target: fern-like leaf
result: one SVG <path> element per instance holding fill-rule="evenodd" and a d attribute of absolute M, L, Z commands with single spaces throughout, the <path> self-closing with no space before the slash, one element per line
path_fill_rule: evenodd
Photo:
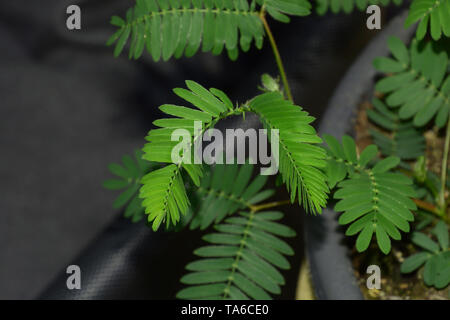
<path fill-rule="evenodd" d="M 298 16 L 308 16 L 311 12 L 311 4 L 306 0 L 257 0 L 257 3 L 264 7 L 271 17 L 278 21 L 286 23 L 290 21 L 290 18 L 286 14 Z"/>
<path fill-rule="evenodd" d="M 317 135 L 315 129 L 309 124 L 315 119 L 302 109 L 302 108 L 283 98 L 281 94 L 277 92 L 273 92 L 263 94 L 251 100 L 249 104 L 250 110 L 256 113 L 260 118 L 262 122 L 268 130 L 279 129 L 279 170 L 290 194 L 292 203 L 298 195 L 299 204 L 303 204 L 304 209 L 313 213 L 320 212 L 326 204 L 328 188 L 326 182 L 326 177 L 323 171 L 326 165 L 325 157 L 326 153 L 322 147 L 318 146 L 322 141 Z"/>
<path fill-rule="evenodd" d="M 405 26 L 408 27 L 414 23 L 420 21 L 419 25 L 417 29 L 416 35 L 419 40 L 423 39 L 429 27 L 431 35 L 434 40 L 440 39 L 443 33 L 446 37 L 450 37 L 450 0 L 414 0 L 411 5 L 408 16 L 405 22 Z"/>
<path fill-rule="evenodd" d="M 385 254 L 389 253 L 391 248 L 391 239 L 400 240 L 401 236 L 399 230 L 406 232 L 410 230 L 409 222 L 413 221 L 414 217 L 410 210 L 417 210 L 416 205 L 410 198 L 415 196 L 415 190 L 411 187 L 412 181 L 400 173 L 389 172 L 398 165 L 400 159 L 396 157 L 389 157 L 379 161 L 372 169 L 366 166 L 377 153 L 377 148 L 373 145 L 368 147 L 358 156 L 354 140 L 345 135 L 341 146 L 334 137 L 328 135 L 323 137 L 328 145 L 334 161 L 339 161 L 347 166 L 348 178 L 342 177 L 342 181 L 337 184 L 339 189 L 334 194 L 334 198 L 339 200 L 334 209 L 338 212 L 344 212 L 340 215 L 339 222 L 342 225 L 350 224 L 346 232 L 348 236 L 359 234 L 356 241 L 356 247 L 359 252 L 366 251 L 375 233 L 379 248 Z"/>
<path fill-rule="evenodd" d="M 425 249 L 405 259 L 401 266 L 401 273 L 409 273 L 416 270 L 425 264 L 423 276 L 425 283 L 429 286 L 433 286 L 437 289 L 442 289 L 446 287 L 450 284 L 450 255 L 449 230 L 443 221 L 440 221 L 435 227 L 432 232 L 437 239 L 438 243 L 434 241 L 425 234 L 420 232 L 414 232 L 411 239 L 414 244 L 419 247 Z"/>
<path fill-rule="evenodd" d="M 160 169 L 151 173 L 143 180 L 144 185 L 141 189 L 141 198 L 145 199 L 143 203 L 149 216 L 149 221 L 154 221 L 153 226 L 156 230 L 164 219 L 169 225 L 168 212 L 174 224 L 187 210 L 184 185 L 180 171 L 184 169 L 189 175 L 194 183 L 198 186 L 203 173 L 202 166 L 192 161 L 192 157 L 197 150 L 193 150 L 197 139 L 202 139 L 203 133 L 220 120 L 229 116 L 242 114 L 246 112 L 255 112 L 269 130 L 279 130 L 279 169 L 290 193 L 292 203 L 298 195 L 299 201 L 306 209 L 314 213 L 319 212 L 326 203 L 328 188 L 325 181 L 325 174 L 321 171 L 326 165 L 324 148 L 316 145 L 322 141 L 317 135 L 313 127 L 308 124 L 315 120 L 299 107 L 294 105 L 277 92 L 266 93 L 256 97 L 248 103 L 238 107 L 233 107 L 231 101 L 222 91 L 215 89 L 208 90 L 193 81 L 186 81 L 189 90 L 179 88 L 174 90 L 177 95 L 194 105 L 197 109 L 183 107 L 172 105 L 164 105 L 159 108 L 164 112 L 177 118 L 158 119 L 153 123 L 161 128 L 151 130 L 146 138 L 149 142 L 143 148 L 144 154 L 143 158 L 150 161 L 164 163 L 173 163 L 169 169 Z M 172 137 L 174 130 L 179 128 L 186 129 L 189 133 L 188 142 L 182 143 L 179 152 L 180 160 L 175 164 L 173 158 L 174 149 L 180 146 L 180 141 L 173 141 Z M 155 196 L 152 191 L 156 185 L 165 187 Z M 173 182 L 181 187 L 171 191 Z M 200 124 L 198 131 L 196 125 Z"/>
<path fill-rule="evenodd" d="M 284 255 L 290 255 L 294 253 L 291 247 L 278 237 L 291 237 L 296 235 L 292 229 L 276 221 L 282 218 L 283 214 L 275 211 L 253 213 L 241 212 L 238 216 L 227 218 L 223 224 L 215 226 L 216 232 L 203 237 L 210 245 L 194 250 L 194 254 L 203 258 L 188 264 L 185 268 L 191 272 L 181 278 L 181 282 L 189 286 L 179 291 L 176 298 L 187 299 L 234 299 L 239 300 L 252 298 L 265 300 L 271 298 L 270 294 L 280 294 L 280 288 L 285 282 L 283 277 L 277 268 L 284 269 L 290 269 L 290 264 Z"/>
<path fill-rule="evenodd" d="M 379 5 L 388 6 L 391 2 L 396 5 L 400 5 L 403 0 L 343 0 L 316 0 L 317 5 L 316 10 L 318 15 L 323 15 L 329 10 L 335 14 L 342 12 L 348 14 L 352 12 L 356 9 L 360 11 L 365 11 L 369 5 L 376 4 L 374 5 Z"/>
<path fill-rule="evenodd" d="M 117 178 L 105 180 L 102 185 L 107 189 L 114 190 L 124 190 L 116 199 L 113 204 L 114 209 L 118 209 L 124 207 L 124 216 L 131 219 L 133 223 L 142 220 L 145 215 L 142 205 L 142 201 L 139 197 L 139 187 L 143 176 L 157 167 L 157 163 L 145 161 L 142 158 L 142 152 L 139 150 L 135 152 L 135 159 L 128 155 L 122 156 L 122 161 L 123 165 L 115 163 L 111 163 L 108 167 L 111 173 L 115 175 Z"/>
<path fill-rule="evenodd" d="M 370 133 L 373 138 L 375 144 L 380 148 L 381 152 L 384 156 L 396 156 L 403 160 L 409 160 L 416 159 L 422 155 L 423 155 L 425 148 L 425 139 L 421 131 L 414 126 L 412 120 L 401 120 L 398 115 L 398 114 L 388 109 L 386 105 L 380 100 L 375 98 L 373 101 L 374 109 L 367 109 L 367 115 L 370 121 L 389 133 L 388 135 L 376 129 L 371 129 Z"/>
<path fill-rule="evenodd" d="M 420 43 L 414 39 L 409 49 L 398 38 L 392 37 L 387 40 L 394 59 L 383 57 L 375 59 L 374 65 L 378 70 L 392 75 L 384 78 L 377 82 L 376 90 L 383 93 L 388 93 L 386 100 L 387 106 L 400 108 L 398 112 L 400 119 L 408 119 L 414 116 L 414 124 L 420 127 L 426 124 L 436 115 L 435 124 L 440 127 L 444 126 L 448 120 L 450 107 L 450 77 L 447 73 L 448 55 L 443 48 L 443 43 Z"/>
<path fill-rule="evenodd" d="M 193 211 L 195 214 L 190 225 L 191 230 L 199 227 L 202 229 L 209 227 L 212 223 L 216 224 L 220 222 L 227 216 L 235 212 L 240 209 L 247 209 L 267 199 L 273 195 L 275 191 L 272 189 L 260 190 L 265 186 L 268 176 L 260 175 L 252 179 L 253 166 L 249 164 L 240 165 L 236 164 L 216 164 L 213 169 L 205 170 L 205 174 L 201 182 L 200 187 L 196 189 L 190 199 L 194 198 L 197 205 L 193 204 Z"/>
<path fill-rule="evenodd" d="M 191 58 L 200 48 L 205 52 L 211 52 L 216 55 L 220 54 L 225 47 L 231 60 L 237 59 L 239 45 L 244 52 L 248 51 L 253 40 L 257 48 L 262 48 L 264 33 L 263 23 L 260 18 L 260 13 L 255 6 L 254 1 L 250 6 L 247 0 L 137 0 L 135 6 L 127 11 L 125 20 L 117 16 L 112 17 L 111 23 L 119 29 L 109 38 L 107 45 L 115 44 L 114 56 L 120 55 L 130 38 L 129 58 L 138 59 L 146 48 L 156 62 L 162 58 L 165 62 L 172 57 L 179 58 L 184 55 Z M 287 17 L 284 13 L 296 15 L 309 15 L 310 4 L 305 0 L 265 0 L 257 2 L 264 4 L 270 14 L 279 20 L 286 21 Z"/>
<path fill-rule="evenodd" d="M 193 81 L 185 81 L 190 90 L 179 88 L 173 90 L 177 95 L 197 107 L 196 109 L 172 105 L 164 105 L 159 108 L 167 114 L 175 116 L 175 118 L 160 119 L 153 122 L 160 128 L 151 130 L 145 139 L 149 141 L 143 148 L 145 160 L 163 163 L 172 163 L 167 167 L 151 172 L 141 180 L 143 185 L 139 196 L 144 199 L 143 204 L 145 206 L 149 221 L 153 221 L 153 230 L 157 229 L 163 220 L 168 226 L 171 220 L 174 225 L 180 220 L 180 214 L 184 215 L 187 211 L 189 202 L 187 198 L 181 171 L 182 167 L 188 173 L 195 185 L 199 186 L 203 174 L 202 165 L 193 163 L 194 145 L 196 140 L 201 139 L 203 132 L 217 121 L 233 107 L 224 93 L 216 89 L 208 90 Z M 175 130 L 180 128 L 185 129 L 190 133 L 190 139 L 184 142 L 172 141 L 172 135 Z M 173 163 L 172 153 L 179 143 L 183 143 L 179 154 L 180 158 L 178 163 Z M 200 124 L 199 131 L 195 132 L 195 121 Z M 166 219 L 167 214 L 171 215 L 170 219 Z"/>
<path fill-rule="evenodd" d="M 163 168 L 151 172 L 145 176 L 142 180 L 143 185 L 140 190 L 140 197 L 144 199 L 142 204 L 146 209 L 146 213 L 149 214 L 148 220 L 153 222 L 152 228 L 156 231 L 162 222 L 166 221 L 167 227 L 172 221 L 172 225 L 176 225 L 180 219 L 180 213 L 185 214 L 189 207 L 189 202 L 178 165 L 171 164 Z"/>

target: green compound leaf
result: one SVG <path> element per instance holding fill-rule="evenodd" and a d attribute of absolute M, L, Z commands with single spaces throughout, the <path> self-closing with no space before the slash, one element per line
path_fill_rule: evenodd
<path fill-rule="evenodd" d="M 420 267 L 428 260 L 431 255 L 428 253 L 424 252 L 420 252 L 411 256 L 404 260 L 404 261 L 401 266 L 401 272 L 404 273 L 409 273 L 413 271 L 414 271 Z"/>
<path fill-rule="evenodd" d="M 169 163 L 170 165 L 150 173 L 143 178 L 140 196 L 144 201 L 145 211 L 148 215 L 148 220 L 153 222 L 153 230 L 158 229 L 160 224 L 165 221 L 167 226 L 178 223 L 180 217 L 185 215 L 190 205 L 186 192 L 182 175 L 182 169 L 187 172 L 194 184 L 198 186 L 203 175 L 203 168 L 201 164 L 195 164 L 193 160 L 195 141 L 200 138 L 205 131 L 228 112 L 228 106 L 221 100 L 224 96 L 215 96 L 211 91 L 192 81 L 187 80 L 186 84 L 189 90 L 181 88 L 174 89 L 175 93 L 198 109 L 172 105 L 164 105 L 159 108 L 167 114 L 177 117 L 156 120 L 153 124 L 159 127 L 150 131 L 145 139 L 149 142 L 143 148 L 144 154 L 143 159 L 154 162 Z M 189 132 L 188 137 L 183 137 L 182 141 L 177 140 L 173 141 L 172 136 L 177 129 L 185 129 L 184 133 Z M 173 152 L 179 156 L 178 160 L 173 159 Z M 188 138 L 185 142 L 184 138 Z"/>
<path fill-rule="evenodd" d="M 196 250 L 195 254 L 204 258 L 190 263 L 185 268 L 191 272 L 181 278 L 181 282 L 189 286 L 178 292 L 177 298 L 184 299 L 259 299 L 264 300 L 271 299 L 271 295 L 281 294 L 281 286 L 286 282 L 278 269 L 287 269 L 291 266 L 284 255 L 294 253 L 287 243 L 278 236 L 289 237 L 295 236 L 295 231 L 275 221 L 281 219 L 283 215 L 281 212 L 263 212 L 253 213 L 241 212 L 239 215 L 226 219 L 225 222 L 216 226 L 218 232 L 209 234 L 202 239 L 211 245 Z"/>
<path fill-rule="evenodd" d="M 259 1 L 262 5 L 263 2 L 267 11 L 274 19 L 285 23 L 291 21 L 285 14 L 293 15 L 298 16 L 308 16 L 311 12 L 311 5 L 308 1 L 304 0 L 265 0 Z"/>
<path fill-rule="evenodd" d="M 371 4 L 386 6 L 392 3 L 398 6 L 404 1 L 400 0 L 341 0 L 316 0 L 316 11 L 318 15 L 323 15 L 329 11 L 335 14 L 342 12 L 348 14 L 352 12 L 356 9 L 360 11 L 365 11 L 369 5 L 373 5 Z"/>
<path fill-rule="evenodd" d="M 113 208 L 118 209 L 124 207 L 124 216 L 131 219 L 134 223 L 140 221 L 145 217 L 141 199 L 139 199 L 139 187 L 142 177 L 149 172 L 157 167 L 157 163 L 145 161 L 142 158 L 142 152 L 138 150 L 134 154 L 134 159 L 128 155 L 123 156 L 122 160 L 122 164 L 112 163 L 108 166 L 109 169 L 117 178 L 105 180 L 102 185 L 107 189 L 114 190 L 123 190 L 113 203 Z"/>
<path fill-rule="evenodd" d="M 277 129 L 279 133 L 279 170 L 291 196 L 292 203 L 298 195 L 299 204 L 303 204 L 304 209 L 313 213 L 320 213 L 322 209 L 326 204 L 328 188 L 326 181 L 326 176 L 324 172 L 326 165 L 325 157 L 326 153 L 324 149 L 316 144 L 323 142 L 317 135 L 315 129 L 309 124 L 315 119 L 300 107 L 285 99 L 278 92 L 272 92 L 263 94 L 251 100 L 249 104 L 249 109 L 258 115 L 265 126 L 269 131 Z"/>
<path fill-rule="evenodd" d="M 414 126 L 423 126 L 429 123 L 431 119 L 435 116 L 435 123 L 439 128 L 446 124 L 449 116 L 450 104 L 450 76 L 447 71 L 448 55 L 445 42 L 419 42 L 414 38 L 406 56 L 405 52 L 406 48 L 399 39 L 390 37 L 389 42 L 391 51 L 395 59 L 385 58 L 376 58 L 373 64 L 377 69 L 390 75 L 377 82 L 375 90 L 387 94 L 386 103 L 390 108 L 398 108 L 398 117 L 402 120 L 413 119 Z M 390 130 L 391 122 L 396 120 L 386 121 L 380 118 L 379 124 L 386 127 Z"/>
<path fill-rule="evenodd" d="M 400 231 L 409 232 L 410 228 L 409 223 L 415 219 L 410 210 L 417 210 L 416 206 L 410 198 L 415 196 L 415 190 L 411 187 L 412 181 L 402 174 L 391 172 L 399 163 L 399 157 L 389 157 L 380 161 L 371 169 L 366 167 L 372 157 L 376 156 L 377 150 L 376 146 L 369 146 L 362 152 L 360 158 L 355 160 L 356 148 L 352 139 L 346 135 L 343 139 L 343 147 L 339 146 L 337 140 L 329 136 L 323 136 L 330 149 L 330 157 L 328 161 L 340 163 L 347 168 L 347 172 L 341 176 L 337 184 L 338 189 L 334 194 L 334 199 L 340 200 L 336 203 L 334 210 L 342 213 L 339 218 L 340 225 L 349 225 L 345 235 L 355 235 L 359 233 L 356 242 L 356 247 L 359 252 L 365 251 L 368 247 L 374 234 L 375 234 L 378 246 L 383 253 L 388 254 L 391 249 L 391 239 L 400 240 L 401 236 Z M 354 147 L 354 152 L 350 152 L 350 147 Z M 348 152 L 341 152 L 346 148 Z M 344 154 L 344 159 L 340 157 Z"/>
<path fill-rule="evenodd" d="M 266 180 L 265 176 L 258 177 L 248 185 L 248 173 L 242 173 L 233 186 L 234 190 L 230 189 L 233 182 L 231 178 L 237 174 L 236 168 L 231 167 L 232 172 L 223 172 L 223 167 L 218 166 L 210 182 L 206 178 L 201 183 L 204 172 L 203 165 L 194 163 L 193 158 L 198 150 L 194 150 L 196 139 L 202 139 L 202 134 L 220 120 L 233 115 L 239 115 L 249 111 L 257 114 L 270 133 L 274 133 L 277 140 L 270 143 L 279 146 L 274 152 L 279 152 L 279 170 L 291 194 L 291 202 L 298 196 L 300 204 L 313 213 L 319 212 L 326 203 L 328 189 L 325 175 L 322 171 L 326 165 L 324 149 L 316 144 L 322 143 L 310 123 L 315 119 L 300 107 L 287 100 L 278 92 L 265 93 L 256 97 L 243 106 L 233 108 L 229 98 L 222 92 L 216 89 L 208 90 L 193 81 L 186 81 L 188 89 L 178 88 L 173 90 L 178 96 L 194 105 L 197 109 L 171 105 L 165 105 L 160 108 L 163 112 L 175 117 L 156 120 L 153 124 L 159 127 L 150 131 L 146 138 L 148 142 L 143 148 L 145 160 L 162 163 L 169 163 L 170 169 L 160 169 L 147 175 L 143 180 L 140 196 L 155 230 L 164 220 L 167 226 L 177 223 L 181 217 L 186 215 L 189 207 L 182 172 L 186 172 L 197 187 L 203 183 L 203 191 L 220 190 L 221 196 L 209 192 L 203 204 L 204 208 L 197 208 L 200 213 L 193 221 L 193 227 L 205 228 L 213 222 L 217 222 L 241 205 L 253 205 L 271 196 L 274 191 L 267 190 L 259 192 Z M 182 141 L 173 138 L 173 133 L 183 128 Z M 208 209 L 211 205 L 217 208 L 212 214 Z M 233 197 L 232 201 L 226 197 Z"/>
<path fill-rule="evenodd" d="M 189 201 L 186 192 L 180 169 L 177 165 L 173 164 L 151 172 L 142 178 L 142 186 L 140 190 L 140 196 L 143 200 L 142 204 L 145 208 L 145 213 L 148 214 L 148 220 L 153 221 L 152 228 L 155 232 L 159 228 L 160 224 L 165 221 L 168 227 L 171 221 L 173 225 L 176 225 L 180 219 L 181 215 L 185 215 L 189 207 Z"/>
<path fill-rule="evenodd" d="M 449 235 L 449 230 L 443 221 L 439 221 L 430 233 L 437 238 L 439 245 L 425 233 L 419 232 L 414 232 L 411 241 L 417 246 L 426 250 L 417 253 L 409 257 L 401 264 L 401 273 L 409 273 L 416 270 L 425 264 L 423 271 L 423 277 L 426 285 L 435 287 L 437 289 L 444 289 L 450 284 L 450 266 Z"/>
<path fill-rule="evenodd" d="M 184 55 L 190 58 L 199 51 L 208 52 L 218 55 L 225 49 L 232 60 L 238 59 L 239 46 L 246 53 L 250 48 L 252 41 L 259 50 L 263 45 L 264 30 L 259 10 L 254 4 L 250 6 L 248 0 L 222 0 L 218 1 L 208 0 L 137 0 L 135 6 L 127 11 L 125 20 L 116 16 L 111 19 L 111 24 L 119 29 L 107 41 L 108 46 L 115 44 L 114 55 L 119 56 L 124 49 L 126 44 L 129 43 L 129 58 L 138 59 L 145 49 L 150 53 L 154 61 L 166 61 L 173 57 L 178 59 Z M 257 2 L 260 6 L 264 5 L 270 15 L 276 19 L 285 22 L 289 21 L 288 15 L 304 16 L 310 14 L 311 4 L 305 0 L 258 0 Z"/>
<path fill-rule="evenodd" d="M 445 222 L 441 221 L 439 221 L 433 230 L 433 233 L 436 237 L 437 238 L 442 250 L 446 250 L 449 246 L 449 232 Z"/>
<path fill-rule="evenodd" d="M 401 120 L 398 115 L 397 110 L 388 109 L 386 105 L 380 100 L 375 98 L 373 101 L 374 109 L 367 109 L 367 115 L 370 121 L 383 130 L 371 129 L 369 130 L 374 142 L 380 149 L 381 153 L 385 156 L 396 156 L 403 160 L 407 160 L 416 159 L 422 155 L 423 155 L 425 148 L 425 139 L 421 131 L 415 127 L 412 120 Z M 389 134 L 384 133 L 388 131 Z"/>
<path fill-rule="evenodd" d="M 411 241 L 418 246 L 431 252 L 434 253 L 439 251 L 439 245 L 428 237 L 423 233 L 419 232 L 414 232 L 412 235 Z"/>
<path fill-rule="evenodd" d="M 420 21 L 416 34 L 417 38 L 420 40 L 424 38 L 427 30 L 429 30 L 432 38 L 435 40 L 439 40 L 443 34 L 444 36 L 450 37 L 450 0 L 414 0 L 411 5 L 408 16 L 405 22 L 405 27 L 410 27 L 414 22 Z"/>
<path fill-rule="evenodd" d="M 234 213 L 238 210 L 248 208 L 269 198 L 274 194 L 275 190 L 270 189 L 262 190 L 266 184 L 268 176 L 259 175 L 252 179 L 253 165 L 247 164 L 242 165 L 234 164 L 217 164 L 212 168 L 206 169 L 199 188 L 192 192 L 191 199 L 194 198 L 196 204 L 193 205 L 193 210 L 195 214 L 190 224 L 191 229 L 199 228 L 204 229 L 208 227 L 213 223 L 217 224 L 227 216 Z"/>

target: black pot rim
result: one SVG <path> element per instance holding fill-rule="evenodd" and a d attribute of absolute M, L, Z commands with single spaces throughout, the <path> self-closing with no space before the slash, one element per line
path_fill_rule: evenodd
<path fill-rule="evenodd" d="M 336 217 L 337 213 L 329 208 L 325 208 L 322 214 L 317 216 L 307 216 L 304 223 L 306 249 L 315 296 L 319 299 L 338 300 L 362 300 L 363 296 L 353 271 L 348 248 L 344 243 L 344 235 L 338 224 Z M 374 78 L 377 72 L 371 63 L 376 56 L 386 56 L 390 53 L 386 43 L 389 36 L 396 36 L 405 42 L 409 40 L 415 28 L 405 29 L 403 25 L 408 12 L 405 10 L 395 17 L 369 44 L 350 67 L 334 92 L 319 125 L 319 134 L 323 136 L 324 133 L 332 135 L 339 139 L 345 134 L 351 133 L 353 128 L 353 120 L 358 106 L 364 96 L 370 96 L 369 89 L 373 88 Z"/>

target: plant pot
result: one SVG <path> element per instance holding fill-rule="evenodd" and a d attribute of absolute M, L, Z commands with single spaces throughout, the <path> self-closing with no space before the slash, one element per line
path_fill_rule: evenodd
<path fill-rule="evenodd" d="M 354 299 L 364 299 L 354 274 L 348 247 L 344 242 L 344 234 L 337 221 L 337 213 L 330 208 L 325 208 L 322 214 L 317 216 L 309 216 L 304 220 L 306 249 L 310 267 L 312 282 L 316 298 L 321 299 L 341 300 Z M 392 20 L 371 42 L 364 50 L 349 69 L 334 92 L 319 126 L 319 134 L 330 134 L 339 139 L 345 134 L 353 135 L 354 129 L 354 119 L 359 105 L 363 99 L 371 98 L 374 86 L 376 71 L 372 64 L 375 57 L 388 55 L 387 38 L 394 35 L 405 42 L 409 40 L 414 31 L 414 28 L 405 29 L 403 25 L 408 11 L 404 11 Z"/>

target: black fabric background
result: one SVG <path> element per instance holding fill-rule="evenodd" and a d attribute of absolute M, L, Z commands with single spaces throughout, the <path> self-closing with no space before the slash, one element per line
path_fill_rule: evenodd
<path fill-rule="evenodd" d="M 151 122 L 160 116 L 157 106 L 178 101 L 171 91 L 172 87 L 183 86 L 184 79 L 191 79 L 207 85 L 220 88 L 229 94 L 234 101 L 242 101 L 256 94 L 260 74 L 268 72 L 276 75 L 276 67 L 267 41 L 261 52 L 253 48 L 249 54 L 241 54 L 237 62 L 230 62 L 225 55 L 217 57 L 201 53 L 190 59 L 160 63 L 153 63 L 148 55 L 138 61 L 129 61 L 124 54 L 116 60 L 112 56 L 112 49 L 103 45 L 113 30 L 108 23 L 110 15 L 122 14 L 134 1 L 114 0 L 67 1 L 57 0 L 16 0 L 0 1 L 0 299 L 33 299 L 58 275 L 119 214 L 110 208 L 116 194 L 102 189 L 101 182 L 109 177 L 106 167 L 111 161 L 119 161 L 122 155 L 142 146 L 146 132 L 152 127 Z M 278 41 L 296 101 L 315 116 L 320 116 L 334 87 L 352 60 L 375 32 L 365 29 L 365 13 L 346 15 L 301 18 L 288 25 L 272 22 L 274 33 Z M 65 26 L 66 7 L 70 4 L 79 4 L 82 10 L 82 31 L 68 31 Z M 296 228 L 300 230 L 301 213 L 297 208 L 290 219 Z M 299 244 L 294 266 L 298 266 L 303 253 Z M 168 252 L 161 255 L 170 263 L 173 256 Z M 290 281 L 296 282 L 296 269 L 291 272 Z M 294 284 L 284 297 L 293 297 Z M 183 244 L 172 243 L 179 250 L 183 250 Z M 163 273 L 162 277 L 174 279 L 174 275 Z M 121 229 L 130 226 L 127 222 L 121 224 Z"/>

